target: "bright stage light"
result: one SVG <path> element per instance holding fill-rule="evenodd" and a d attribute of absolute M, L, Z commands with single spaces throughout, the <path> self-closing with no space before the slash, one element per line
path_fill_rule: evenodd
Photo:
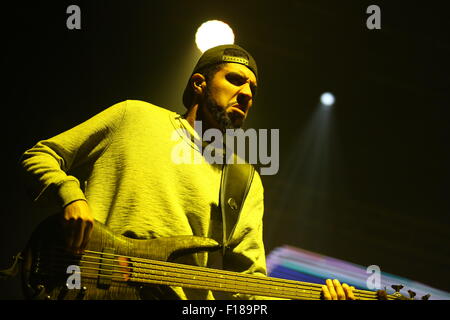
<path fill-rule="evenodd" d="M 216 20 L 212 20 L 204 23 L 199 27 L 196 33 L 195 39 L 197 46 L 202 53 L 210 48 L 220 45 L 227 44 L 234 44 L 234 34 L 232 30 L 226 23 Z"/>
<path fill-rule="evenodd" d="M 328 92 L 326 92 L 322 94 L 320 98 L 321 103 L 326 106 L 332 106 L 334 104 L 335 100 L 335 98 L 333 94 Z"/>

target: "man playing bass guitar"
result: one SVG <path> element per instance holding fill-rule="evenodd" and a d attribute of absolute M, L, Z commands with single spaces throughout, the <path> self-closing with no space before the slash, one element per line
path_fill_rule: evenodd
<path fill-rule="evenodd" d="M 224 45 L 207 50 L 200 58 L 189 79 L 183 95 L 183 102 L 187 110 L 183 116 L 146 102 L 129 100 L 117 103 L 77 126 L 49 139 L 40 141 L 23 155 L 21 163 L 29 180 L 34 201 L 47 201 L 56 211 L 60 211 L 59 223 L 64 232 L 66 249 L 74 253 L 84 252 L 92 233 L 95 220 L 111 229 L 114 233 L 135 239 L 150 239 L 188 235 L 210 238 L 222 244 L 223 234 L 221 206 L 232 205 L 219 200 L 224 164 L 207 162 L 199 150 L 212 141 L 201 140 L 207 130 L 216 129 L 223 133 L 228 129 L 241 128 L 254 102 L 258 81 L 258 72 L 255 60 L 245 49 L 236 45 Z M 223 269 L 245 274 L 266 277 L 266 264 L 262 233 L 263 223 L 263 187 L 259 174 L 254 172 L 236 222 L 223 255 Z M 323 299 L 354 299 L 353 288 L 334 280 L 328 280 L 322 288 Z M 172 286 L 170 298 L 174 295 L 180 299 L 213 299 L 218 297 L 214 291 Z M 174 150 L 180 147 L 192 157 L 200 157 L 200 161 L 189 163 L 174 160 Z M 196 264 L 205 268 L 213 265 L 212 253 L 197 254 Z M 254 299 L 263 297 L 236 292 L 229 298 Z M 160 299 L 167 298 L 162 292 Z"/>

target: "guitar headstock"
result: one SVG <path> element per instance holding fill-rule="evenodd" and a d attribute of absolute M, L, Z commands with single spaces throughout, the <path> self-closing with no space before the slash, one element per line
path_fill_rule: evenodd
<path fill-rule="evenodd" d="M 385 287 L 385 290 L 378 290 L 377 293 L 379 299 L 382 300 L 415 300 L 416 294 L 414 291 L 410 290 L 407 291 L 409 296 L 408 298 L 399 291 L 405 287 L 402 285 L 393 285 L 390 287 L 396 291 L 392 294 L 387 294 L 386 289 Z M 430 296 L 432 295 L 428 294 L 421 297 L 421 300 L 428 300 Z"/>

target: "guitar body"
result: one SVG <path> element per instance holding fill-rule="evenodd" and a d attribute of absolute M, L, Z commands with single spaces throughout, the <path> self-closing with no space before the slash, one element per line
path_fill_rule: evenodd
<path fill-rule="evenodd" d="M 212 239 L 192 236 L 182 236 L 144 240 L 131 239 L 114 233 L 102 224 L 95 222 L 89 243 L 83 254 L 77 255 L 71 254 L 64 250 L 64 242 L 56 216 L 52 216 L 41 223 L 32 235 L 26 248 L 22 253 L 23 260 L 22 267 L 22 283 L 25 296 L 30 299 L 92 300 L 113 299 L 127 300 L 128 299 L 167 298 L 171 291 L 169 287 L 152 284 L 143 284 L 132 281 L 132 275 L 138 263 L 133 257 L 162 261 L 170 261 L 178 257 L 201 251 L 211 251 L 219 249 L 220 245 Z M 164 293 L 165 297 L 158 297 Z"/>

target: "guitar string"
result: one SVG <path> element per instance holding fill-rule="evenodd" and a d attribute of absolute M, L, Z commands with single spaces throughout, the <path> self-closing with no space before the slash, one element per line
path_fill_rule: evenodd
<path fill-rule="evenodd" d="M 280 295 L 273 295 L 273 292 L 267 292 L 267 295 L 261 294 L 260 288 L 256 288 L 253 290 L 249 290 L 248 288 L 244 288 L 240 289 L 223 287 L 218 286 L 218 287 L 211 286 L 211 290 L 233 292 L 231 293 L 236 293 L 236 290 L 246 290 L 240 293 L 253 294 L 260 296 L 276 297 L 283 298 L 287 298 L 297 300 L 322 300 L 320 295 L 302 295 L 296 294 L 292 295 L 288 294 Z M 187 286 L 185 282 L 166 281 L 168 280 L 164 276 L 163 280 L 155 278 L 145 279 L 139 279 L 136 281 L 143 283 L 149 283 L 153 284 L 177 286 L 182 286 L 199 289 L 205 289 L 205 287 L 201 285 L 197 285 L 189 284 Z M 128 283 L 120 276 L 112 276 L 100 275 L 104 279 L 109 279 L 114 280 L 119 282 Z M 79 273 L 87 277 L 91 276 L 94 278 L 99 277 L 99 273 L 89 273 L 84 271 Z M 364 297 L 357 300 L 377 300 L 372 298 L 364 298 Z M 97 271 L 101 269 L 90 268 Z M 397 300 L 391 298 L 388 300 Z"/>
<path fill-rule="evenodd" d="M 166 267 L 180 269 L 184 269 L 188 271 L 197 272 L 216 273 L 221 275 L 244 278 L 244 280 L 248 279 L 253 280 L 260 282 L 262 277 L 257 276 L 226 271 L 217 269 L 213 269 L 196 266 L 191 266 L 183 264 L 179 264 L 171 262 L 167 262 L 158 260 L 152 260 L 140 258 L 125 256 L 118 255 L 106 253 L 97 253 L 100 255 L 104 255 L 113 256 L 131 259 L 131 263 L 138 264 L 161 265 Z M 306 283 L 286 280 L 278 278 L 271 278 L 271 281 L 286 285 L 292 285 L 296 287 L 302 285 L 306 287 L 310 287 L 314 286 L 321 290 L 320 285 Z M 82 257 L 87 258 L 109 260 L 114 262 L 119 260 L 109 258 L 83 255 L 85 256 Z M 268 278 L 270 277 L 263 277 Z"/>
<path fill-rule="evenodd" d="M 300 283 L 311 290 L 315 290 L 311 287 L 316 287 L 317 290 L 321 290 L 322 285 L 318 284 L 303 283 L 298 281 L 286 280 L 278 278 L 274 278 L 264 277 L 272 282 L 278 282 L 279 284 L 284 286 L 289 285 L 294 285 L 297 289 Z M 131 261 L 136 260 L 140 260 L 147 264 L 160 264 L 174 268 L 186 268 L 190 269 L 195 272 L 202 267 L 191 267 L 188 265 L 169 263 L 163 261 L 155 260 L 150 260 L 139 258 L 131 257 L 133 260 Z M 356 293 L 359 293 L 363 295 L 367 295 L 370 297 L 377 297 L 377 293 L 369 291 L 361 290 L 358 289 L 353 291 Z M 212 270 L 224 274 L 223 270 L 203 268 L 207 272 L 209 277 Z M 253 280 L 257 281 L 258 286 L 263 278 L 253 275 Z M 106 260 L 106 257 L 85 256 L 85 257 L 89 258 Z M 108 253 L 99 253 L 97 254 L 104 255 L 123 257 L 127 257 Z M 249 278 L 250 275 L 246 275 L 238 274 L 239 277 Z M 236 277 L 234 273 L 230 272 L 232 277 Z M 391 297 L 395 299 L 395 295 Z M 276 280 L 274 281 L 270 280 L 271 279 Z M 116 260 L 112 260 L 113 262 Z M 176 271 L 179 272 L 179 270 Z"/>
<path fill-rule="evenodd" d="M 255 281 L 258 286 L 261 282 L 262 278 L 258 276 L 245 274 L 238 274 L 228 271 L 224 270 L 212 269 L 202 267 L 179 264 L 157 260 L 152 260 L 141 258 L 130 257 L 107 253 L 106 255 L 117 257 L 123 257 L 130 258 L 133 263 L 134 260 L 138 260 L 138 263 L 153 264 L 176 268 L 181 268 L 193 271 L 194 272 L 200 270 L 209 274 L 213 270 L 213 272 L 222 275 L 234 277 L 241 277 L 245 281 L 249 281 L 246 279 L 251 279 Z M 290 287 L 296 289 L 300 286 L 309 290 L 322 291 L 322 284 L 317 284 L 298 281 L 289 280 L 277 278 L 265 277 L 266 280 L 263 282 L 275 282 L 279 285 L 286 287 Z M 357 289 L 353 291 L 358 294 L 372 297 L 378 297 L 376 292 Z M 92 251 L 88 251 L 90 252 L 100 254 L 104 254 L 98 252 Z"/>
<path fill-rule="evenodd" d="M 243 293 L 259 295 L 259 296 L 273 296 L 277 297 L 295 299 L 316 300 L 320 300 L 320 295 L 302 294 L 296 293 L 298 292 L 292 294 L 274 295 L 273 292 L 264 292 L 262 293 L 260 288 L 250 288 L 246 287 L 238 288 L 229 288 L 216 285 L 210 285 L 211 290 L 232 292 L 233 293 L 239 292 Z M 199 285 L 178 281 L 167 277 L 153 276 L 155 277 L 145 278 L 131 279 L 131 281 L 136 281 L 146 283 L 159 284 L 175 286 L 186 286 L 192 288 L 201 289 L 205 289 L 205 286 L 201 284 Z M 89 273 L 84 271 L 79 274 L 87 276 L 91 276 L 94 278 L 101 276 L 101 278 L 106 279 L 110 279 L 115 280 L 121 282 L 127 282 L 121 276 L 105 275 L 100 275 L 97 273 Z M 94 270 L 100 270 L 95 268 L 88 268 Z M 266 295 L 263 293 L 267 293 Z"/>
<path fill-rule="evenodd" d="M 303 284 L 303 285 L 293 281 L 293 283 L 279 283 L 279 278 L 274 278 L 266 277 L 268 281 L 275 282 L 270 279 L 276 279 L 279 285 L 283 286 L 285 289 L 291 287 L 292 289 L 297 290 L 301 289 L 314 290 L 321 291 L 321 285 L 316 285 L 316 288 L 311 288 L 311 286 Z M 122 268 L 126 268 L 130 269 L 133 268 L 137 271 L 142 270 L 152 270 L 145 267 L 145 265 L 143 269 L 140 262 L 141 266 L 137 266 L 131 267 L 121 266 Z M 251 279 L 256 281 L 255 285 L 260 285 L 263 278 L 258 277 Z M 203 273 L 207 273 L 206 277 L 210 277 L 211 273 L 211 270 L 218 270 L 216 269 L 207 269 L 207 267 Z M 194 277 L 199 275 L 198 270 L 194 269 L 192 270 L 187 270 L 193 272 Z M 88 258 L 108 260 L 104 258 L 89 256 L 85 256 Z M 168 264 L 169 268 L 174 268 L 174 266 Z M 233 273 L 231 278 L 237 278 Z M 218 278 L 219 280 L 223 280 L 223 274 L 222 277 Z M 227 279 L 230 281 L 236 281 L 233 279 Z M 160 264 L 161 264 L 161 261 L 155 261 Z M 187 265 L 182 265 L 184 269 Z M 373 296 L 373 292 L 369 292 L 372 296 Z M 133 262 L 135 265 L 140 263 Z M 88 263 L 94 263 L 84 260 Z M 149 264 L 147 261 L 143 264 Z M 176 271 L 179 273 L 179 267 Z M 112 260 L 113 263 L 117 260 Z M 189 274 L 185 272 L 186 275 L 190 275 Z M 96 264 L 102 264 L 101 262 Z M 103 265 L 107 265 L 104 262 Z M 114 264 L 109 266 L 115 266 Z M 163 268 L 162 270 L 168 270 Z M 199 268 L 198 266 L 194 268 Z M 165 266 L 167 267 L 167 263 Z M 152 268 L 155 269 L 155 267 Z M 175 266 L 178 267 L 180 266 Z"/>
<path fill-rule="evenodd" d="M 158 279 L 157 284 L 177 285 L 184 286 L 188 285 L 192 288 L 192 284 L 200 283 L 200 285 L 194 287 L 201 289 L 205 289 L 205 286 L 209 286 L 213 290 L 224 290 L 233 292 L 252 293 L 264 296 L 264 292 L 269 296 L 273 295 L 273 286 L 265 287 L 262 294 L 261 285 L 257 286 L 256 285 L 252 286 L 243 282 L 231 281 L 233 283 L 226 283 L 220 278 L 216 278 L 220 282 L 215 282 L 213 277 L 210 277 L 202 275 L 195 275 L 194 278 L 190 277 L 186 278 L 179 278 L 180 272 L 176 271 L 168 271 L 164 269 L 157 269 L 152 273 L 145 273 L 133 272 L 130 277 L 129 281 L 140 282 L 148 282 L 147 279 Z M 118 277 L 111 274 L 122 274 L 123 276 L 118 278 L 121 280 L 127 281 L 123 278 L 131 273 L 127 271 L 108 270 L 92 267 L 80 266 L 80 269 L 87 270 L 93 270 L 103 272 L 103 274 L 101 273 L 94 274 L 94 276 L 104 278 L 116 278 Z M 308 290 L 306 294 L 297 290 L 287 290 L 281 290 L 277 292 L 278 297 L 282 296 L 297 299 L 301 297 L 305 298 L 311 298 L 315 294 Z M 41 267 L 45 270 L 51 269 L 51 267 L 57 268 L 58 266 L 54 264 L 49 267 L 44 265 Z M 320 296 L 320 292 L 316 292 L 316 296 Z M 124 267 L 122 268 L 130 269 L 130 267 Z M 207 279 L 202 281 L 201 278 Z M 58 269 L 54 269 L 53 270 L 58 271 Z"/>
<path fill-rule="evenodd" d="M 162 280 L 157 278 L 152 278 L 148 279 L 138 279 L 138 282 L 159 285 L 165 285 L 177 287 L 185 287 L 197 289 L 205 289 L 205 287 L 201 285 L 191 284 L 187 284 L 183 282 L 169 281 L 166 279 Z M 309 296 L 289 295 L 279 296 L 277 297 L 286 298 L 297 300 L 320 300 L 320 296 L 315 296 L 307 295 Z M 232 293 L 236 293 L 236 289 L 232 288 L 223 287 L 217 286 L 211 286 L 211 290 L 216 291 L 223 291 Z M 127 283 L 129 282 L 124 280 L 119 276 L 109 276 L 102 278 L 114 281 L 123 283 Z M 252 290 L 249 289 L 242 293 L 251 294 L 261 296 L 265 296 L 261 294 L 260 290 L 256 289 Z M 92 279 L 97 277 L 100 275 L 97 273 L 80 272 L 80 274 Z M 243 291 L 246 288 L 242 288 L 237 290 Z M 272 295 L 266 295 L 270 297 Z"/>
<path fill-rule="evenodd" d="M 298 294 L 298 290 L 306 290 L 300 286 L 300 289 L 298 283 L 294 282 L 294 283 L 280 283 L 279 285 L 283 286 L 284 291 L 292 289 Z M 171 272 L 171 270 L 167 270 L 167 262 L 166 265 L 166 269 L 162 267 L 153 268 L 153 269 L 145 267 L 144 268 L 140 267 L 136 267 L 122 266 L 121 264 L 119 268 L 128 269 L 147 270 L 151 271 L 155 270 L 163 272 L 167 272 L 167 271 Z M 209 274 L 203 275 L 199 274 L 198 270 L 187 270 L 195 273 L 191 274 L 185 272 L 181 273 L 187 276 L 198 276 L 206 278 L 209 280 L 211 279 L 210 271 L 218 269 L 210 269 L 204 268 L 208 271 L 203 271 L 203 273 L 207 272 Z M 355 291 L 355 295 L 361 298 L 365 298 L 374 299 L 376 294 L 367 290 L 367 293 L 363 291 L 360 295 Z M 113 262 L 119 262 L 119 260 L 109 259 L 104 257 L 88 256 L 86 255 L 82 257 L 89 258 L 106 260 L 110 260 Z M 307 290 L 312 291 L 320 289 L 321 291 L 321 285 L 316 285 L 315 289 L 308 285 L 302 285 L 306 286 Z M 254 284 L 257 285 L 260 290 L 261 280 L 266 280 L 266 279 L 261 277 L 256 277 L 258 278 L 253 279 L 259 282 Z M 142 259 L 146 262 L 140 264 L 153 264 L 148 262 L 149 261 L 156 262 L 161 265 L 162 261 L 155 260 L 157 261 Z M 87 263 L 94 264 L 100 264 L 106 266 L 108 264 L 102 263 L 94 262 L 86 260 L 81 260 Z M 175 275 L 180 274 L 180 270 L 176 270 Z M 98 253 L 104 255 L 114 255 L 107 253 Z M 286 285 L 294 285 L 297 287 L 286 287 Z M 169 265 L 169 268 L 175 268 L 176 266 Z M 218 280 L 223 281 L 223 277 L 219 277 Z M 117 265 L 111 264 L 113 265 L 108 265 L 113 267 L 117 267 Z M 234 279 L 228 279 L 228 281 L 237 281 Z M 268 288 L 273 290 L 273 285 Z M 273 279 L 280 280 L 279 278 L 271 278 Z M 143 275 L 148 277 L 148 273 Z M 122 273 L 129 274 L 126 271 Z M 119 257 L 123 257 L 124 256 L 116 255 Z M 188 265 L 180 265 L 185 267 Z M 131 261 L 135 264 L 137 263 L 133 261 Z M 140 272 L 133 272 L 138 274 Z M 269 278 L 270 281 L 270 276 L 265 278 Z M 101 271 L 101 269 L 95 269 Z M 234 274 L 232 278 L 235 278 Z M 369 293 L 369 295 L 366 294 Z"/>
<path fill-rule="evenodd" d="M 131 259 L 131 261 L 141 263 L 154 264 L 185 269 L 189 269 L 195 272 L 200 269 L 202 269 L 209 273 L 212 272 L 229 275 L 237 277 L 242 277 L 245 279 L 251 278 L 259 282 L 261 281 L 261 277 L 253 275 L 245 274 L 237 274 L 234 272 L 224 270 L 212 269 L 202 267 L 185 265 L 186 264 L 179 264 L 171 262 L 167 262 L 159 260 L 152 260 L 148 259 L 129 256 L 119 255 L 111 253 L 107 253 L 88 250 L 84 251 L 100 255 L 100 257 L 88 256 L 84 255 L 84 257 L 92 258 L 97 259 L 102 259 L 106 260 L 104 256 L 119 257 Z M 270 281 L 277 282 L 285 285 L 290 284 L 296 286 L 302 285 L 309 288 L 317 287 L 317 290 L 321 290 L 322 285 L 318 284 L 275 278 L 265 277 L 271 279 Z M 375 296 L 376 292 L 357 289 L 358 292 Z"/>

